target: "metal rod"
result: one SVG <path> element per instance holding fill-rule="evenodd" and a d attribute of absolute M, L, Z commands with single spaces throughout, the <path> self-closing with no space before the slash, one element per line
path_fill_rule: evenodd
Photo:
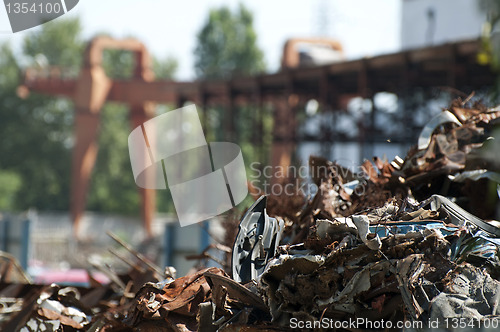
<path fill-rule="evenodd" d="M 165 275 L 164 274 L 158 266 L 151 261 L 146 257 L 138 252 L 110 231 L 107 231 L 107 235 L 109 236 L 133 255 L 151 269 L 157 273 L 161 276 Z"/>

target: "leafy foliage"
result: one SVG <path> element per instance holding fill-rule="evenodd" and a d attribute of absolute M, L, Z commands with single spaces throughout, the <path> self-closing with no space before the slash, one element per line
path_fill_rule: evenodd
<path fill-rule="evenodd" d="M 208 20 L 198 34 L 197 39 L 197 46 L 195 52 L 195 68 L 198 76 L 204 78 L 225 78 L 235 75 L 247 75 L 261 72 L 265 69 L 263 58 L 263 54 L 257 45 L 257 36 L 253 27 L 253 16 L 249 10 L 241 5 L 236 13 L 232 13 L 228 7 L 222 7 L 218 9 L 214 9 L 210 11 Z"/>
<path fill-rule="evenodd" d="M 29 34 L 24 41 L 23 48 L 24 54 L 33 57 L 41 53 L 47 59 L 49 64 L 66 68 L 79 68 L 82 61 L 83 50 L 85 45 L 81 36 L 82 27 L 79 18 L 71 19 L 53 21 L 43 25 L 41 31 Z"/>
<path fill-rule="evenodd" d="M 221 7 L 210 11 L 207 21 L 197 35 L 197 46 L 195 50 L 195 68 L 198 77 L 205 79 L 225 79 L 236 76 L 251 75 L 263 72 L 265 68 L 263 53 L 257 43 L 257 35 L 253 27 L 253 15 L 247 8 L 240 4 L 237 10 L 233 12 L 227 7 Z M 207 137 L 208 141 L 233 141 L 241 147 L 244 159 L 247 167 L 254 161 L 266 162 L 270 144 L 269 139 L 271 131 L 272 117 L 271 112 L 265 107 L 259 110 L 252 106 L 235 106 L 233 113 L 236 134 L 232 137 L 227 137 L 227 133 L 223 129 L 227 120 L 224 108 L 219 106 L 207 110 L 209 128 Z M 258 111 L 262 114 L 260 116 L 264 126 L 260 144 L 252 125 Z M 243 202 L 240 207 L 248 206 L 248 202 Z M 250 170 L 246 169 L 249 175 Z"/>
<path fill-rule="evenodd" d="M 17 178 L 17 185 L 4 186 L 4 190 L 10 187 L 10 193 L 3 193 L 4 197 L 15 197 L 9 200 L 10 209 L 22 210 L 31 207 L 42 209 L 66 209 L 69 204 L 69 194 L 72 128 L 73 116 L 71 101 L 33 94 L 24 101 L 15 94 L 21 78 L 20 58 L 25 57 L 33 64 L 42 57 L 49 64 L 65 63 L 69 68 L 76 70 L 83 44 L 78 40 L 76 33 L 81 30 L 79 21 L 76 19 L 68 21 L 61 21 L 56 24 L 61 26 L 55 30 L 54 24 L 45 24 L 39 32 L 29 35 L 24 42 L 22 55 L 14 54 L 7 44 L 2 45 L 0 52 L 0 68 L 1 75 L 0 84 L 0 169 L 4 179 L 0 186 L 10 179 Z M 9 205 L 1 208 L 8 209 Z"/>
<path fill-rule="evenodd" d="M 153 58 L 153 70 L 155 74 L 156 79 L 161 80 L 165 80 L 172 79 L 175 73 L 178 68 L 178 61 L 174 58 L 170 56 L 163 59 Z"/>

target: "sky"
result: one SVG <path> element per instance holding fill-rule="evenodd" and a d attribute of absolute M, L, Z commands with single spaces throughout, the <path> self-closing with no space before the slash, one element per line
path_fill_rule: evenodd
<path fill-rule="evenodd" d="M 179 63 L 176 80 L 190 80 L 195 77 L 193 53 L 196 45 L 196 35 L 206 21 L 210 9 L 226 5 L 235 10 L 241 2 L 254 13 L 254 25 L 258 38 L 258 44 L 264 52 L 268 72 L 278 71 L 283 45 L 288 38 L 321 36 L 335 38 L 343 44 L 345 54 L 349 59 L 393 52 L 400 48 L 401 0 L 241 0 L 184 0 L 180 1 L 160 0 L 81 0 L 75 8 L 62 17 L 79 16 L 82 21 L 84 37 L 88 39 L 100 32 L 110 33 L 114 38 L 135 37 L 142 41 L 153 55 L 162 58 L 169 56 L 175 57 Z M 4 6 L 0 10 L 0 41 L 9 41 L 18 49 L 24 35 L 40 28 L 35 28 L 16 33 L 6 32 L 9 28 Z"/>

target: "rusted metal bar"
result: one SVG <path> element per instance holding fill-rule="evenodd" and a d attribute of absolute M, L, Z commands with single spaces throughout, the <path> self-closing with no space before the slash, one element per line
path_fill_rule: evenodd
<path fill-rule="evenodd" d="M 143 268 L 132 262 L 126 257 L 120 254 L 116 251 L 113 249 L 111 248 L 107 250 L 130 267 L 134 269 L 140 270 L 138 271 L 142 274 L 145 270 Z"/>
<path fill-rule="evenodd" d="M 147 266 L 148 267 L 162 277 L 165 273 L 155 264 L 146 257 L 138 252 L 129 245 L 122 240 L 110 231 L 106 231 L 107 235 L 109 236 L 128 251 Z"/>

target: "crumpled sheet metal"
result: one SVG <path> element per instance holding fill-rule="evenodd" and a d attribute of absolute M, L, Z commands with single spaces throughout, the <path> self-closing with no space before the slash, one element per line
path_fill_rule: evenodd
<path fill-rule="evenodd" d="M 228 297 L 234 300 L 238 300 L 242 306 L 248 306 L 257 308 L 264 311 L 267 311 L 267 308 L 261 298 L 249 289 L 243 286 L 239 283 L 230 278 L 223 275 L 215 274 L 211 272 L 205 272 L 204 274 L 211 288 L 214 289 L 219 288 L 224 290 Z"/>
<path fill-rule="evenodd" d="M 327 239 L 327 237 L 331 237 L 335 234 L 340 233 L 344 233 L 348 232 L 356 235 L 358 232 L 356 226 L 350 218 L 342 217 L 344 218 L 336 218 L 332 221 L 327 219 L 320 219 L 316 220 L 316 232 L 317 236 L 321 239 Z"/>
<path fill-rule="evenodd" d="M 431 206 L 433 210 L 436 210 L 442 208 L 449 214 L 451 218 L 453 223 L 459 226 L 462 226 L 469 223 L 474 225 L 487 232 L 497 237 L 500 237 L 500 228 L 495 226 L 494 224 L 488 223 L 466 211 L 455 203 L 452 202 L 447 198 L 440 195 L 432 195 L 431 198 Z"/>
<path fill-rule="evenodd" d="M 387 318 L 394 312 L 404 313 L 404 295 L 406 291 L 409 304 L 417 308 L 421 308 L 408 289 L 424 269 L 424 263 L 419 269 L 395 268 L 412 264 L 404 264 L 402 259 L 396 258 L 408 250 L 424 252 L 431 254 L 448 253 L 450 245 L 437 230 L 428 230 L 419 237 L 398 238 L 390 237 L 382 239 L 384 256 L 377 255 L 375 251 L 359 250 L 359 245 L 344 247 L 343 251 L 336 252 L 337 260 L 331 260 L 329 256 L 309 254 L 301 255 L 281 255 L 270 262 L 259 283 L 272 315 L 274 324 L 285 324 L 291 318 L 306 312 L 316 319 L 321 316 L 340 319 L 362 315 L 380 318 Z M 423 311 L 418 309 L 413 316 L 419 318 Z M 401 273 L 408 274 L 400 280 L 396 280 Z M 435 265 L 446 266 L 439 259 Z M 433 281 L 448 271 L 444 269 Z M 427 269 L 430 272 L 431 263 L 426 263 Z M 347 229 L 336 226 L 340 230 L 344 231 Z M 443 244 L 436 247 L 436 241 Z M 425 254 L 418 254 L 419 258 Z M 365 307 L 359 303 L 365 303 Z"/>
<path fill-rule="evenodd" d="M 351 217 L 353 222 L 356 226 L 360 237 L 364 244 L 366 244 L 369 249 L 374 250 L 379 250 L 382 244 L 378 235 L 377 234 L 372 238 L 368 240 L 368 235 L 370 231 L 369 227 L 370 223 L 369 218 L 365 215 L 354 215 Z"/>
<path fill-rule="evenodd" d="M 449 272 L 445 279 L 445 289 L 431 301 L 431 307 L 430 318 L 434 320 L 448 318 L 459 318 L 471 320 L 481 321 L 488 317 L 500 317 L 500 282 L 492 278 L 487 272 L 480 268 L 467 263 L 464 263 Z"/>
<path fill-rule="evenodd" d="M 124 289 L 113 284 L 105 285 L 96 284 L 90 288 L 80 288 L 24 284 L 0 284 L 0 304 L 5 298 L 21 300 L 8 307 L 15 310 L 5 320 L 1 314 L 0 331 L 21 331 L 26 332 L 37 331 L 124 331 L 196 331 L 198 327 L 197 320 L 199 304 L 210 299 L 212 290 L 202 273 L 209 271 L 214 275 L 225 275 L 221 269 L 211 268 L 175 280 L 169 276 L 165 279 L 160 281 L 151 273 L 151 269 L 138 269 L 134 266 L 127 274 L 116 276 L 125 287 Z M 134 287 L 139 283 L 143 285 L 135 294 Z M 21 308 L 14 308 L 17 304 L 21 304 Z M 144 284 L 144 278 L 151 281 Z"/>
<path fill-rule="evenodd" d="M 476 103 L 467 106 L 467 101 L 458 100 L 452 102 L 449 108 L 437 116 L 451 119 L 450 112 L 459 122 L 452 120 L 453 125 L 437 125 L 431 121 L 422 133 L 421 138 L 431 139 L 428 144 L 420 144 L 409 151 L 400 168 L 395 171 L 389 182 L 395 184 L 397 179 L 402 185 L 407 186 L 417 200 L 423 200 L 434 194 L 457 197 L 464 196 L 466 200 L 467 208 L 472 213 L 484 218 L 497 218 L 494 205 L 500 200 L 500 196 L 495 199 L 478 199 L 477 195 L 483 195 L 487 190 L 486 182 L 497 182 L 494 173 L 498 173 L 498 166 L 493 158 L 491 158 L 492 151 L 487 152 L 483 146 L 494 134 L 495 127 L 500 121 L 500 112 L 496 109 L 489 109 Z M 469 181 L 479 181 L 479 183 L 468 185 Z M 472 191 L 469 187 L 475 187 L 477 191 Z M 462 192 L 462 188 L 469 188 Z"/>
<path fill-rule="evenodd" d="M 365 215 L 352 215 L 354 216 L 343 218 L 336 218 L 333 222 L 329 220 L 317 220 L 316 226 L 317 228 L 316 232 L 319 238 L 324 239 L 328 236 L 330 236 L 335 233 L 344 232 L 349 232 L 358 235 L 361 241 L 367 245 L 371 250 L 378 250 L 381 246 L 381 242 L 379 237 L 376 233 L 373 238 L 368 239 L 370 231 L 370 219 Z"/>
<path fill-rule="evenodd" d="M 435 129 L 439 126 L 446 123 L 453 123 L 459 126 L 463 125 L 451 112 L 447 111 L 443 111 L 437 115 L 432 118 L 424 127 L 418 139 L 418 149 L 421 150 L 425 149 L 430 145 L 432 135 Z"/>
<path fill-rule="evenodd" d="M 391 293 L 400 292 L 396 279 L 397 271 L 392 268 L 398 264 L 397 257 L 408 250 L 435 253 L 437 241 L 442 243 L 441 250 L 445 253 L 449 252 L 449 244 L 439 230 L 425 228 L 414 234 L 403 234 L 397 239 L 388 236 L 383 238 L 374 237 L 370 240 L 377 240 L 375 249 L 371 249 L 368 244 L 366 250 L 361 250 L 362 238 L 358 237 L 359 229 L 350 218 L 338 218 L 334 221 L 324 220 L 317 220 L 316 234 L 319 241 L 326 238 L 339 239 L 343 236 L 351 240 L 341 240 L 326 256 L 311 253 L 299 255 L 282 254 L 269 262 L 266 269 L 259 282 L 274 321 L 286 321 L 283 315 L 294 315 L 297 311 L 297 306 L 301 306 L 302 312 L 309 312 L 316 316 L 326 312 L 338 315 L 341 313 L 354 315 L 361 310 L 358 303 L 360 295 L 378 287 L 383 288 L 380 283 L 389 273 L 388 283 L 391 295 L 387 297 L 387 301 L 391 301 L 391 307 L 403 302 Z M 372 297 L 375 307 L 380 308 L 385 303 L 385 299 Z M 366 227 L 364 231 L 369 230 L 369 219 L 365 216 L 363 222 Z M 377 254 L 380 249 L 384 252 L 384 256 Z M 387 296 L 383 293 L 374 295 Z M 357 240 L 353 241 L 353 235 Z M 400 287 L 406 287 L 401 283 Z"/>
<path fill-rule="evenodd" d="M 458 182 L 464 182 L 467 180 L 477 181 L 481 179 L 488 179 L 497 183 L 500 183 L 500 173 L 489 171 L 486 169 L 480 169 L 478 170 L 466 171 L 459 173 L 456 176 L 452 175 L 447 176 L 453 181 Z"/>
<path fill-rule="evenodd" d="M 305 305 L 304 311 L 313 310 L 313 297 L 321 291 L 328 294 L 327 284 L 329 280 L 328 274 L 334 273 L 331 271 L 316 272 L 315 277 L 303 278 L 305 276 L 311 275 L 321 267 L 325 261 L 325 257 L 321 255 L 315 255 L 303 254 L 293 255 L 283 254 L 272 260 L 268 264 L 265 271 L 258 282 L 258 286 L 265 295 L 264 298 L 265 302 L 269 308 L 271 315 L 274 321 L 280 319 L 283 312 L 293 313 L 297 306 Z M 315 278 L 319 283 L 312 283 Z"/>
<path fill-rule="evenodd" d="M 318 299 L 317 302 L 319 308 L 324 308 L 328 307 L 335 310 L 344 311 L 353 314 L 356 312 L 355 299 L 358 295 L 371 289 L 371 276 L 381 271 L 388 271 L 390 266 L 390 261 L 381 261 L 368 264 L 362 270 L 358 272 L 350 279 L 345 287 L 337 294 L 327 299 Z"/>
<path fill-rule="evenodd" d="M 424 222 L 403 222 L 395 223 L 384 225 L 370 226 L 370 232 L 376 234 L 381 238 L 393 235 L 423 234 L 423 230 L 435 229 L 439 229 L 440 233 L 444 235 L 448 235 L 452 234 L 458 230 L 458 227 L 454 227 L 451 225 L 443 226 L 443 222 L 422 221 Z"/>
<path fill-rule="evenodd" d="M 267 261 L 261 263 L 259 272 L 252 274 L 252 282 L 238 283 L 223 275 L 204 274 L 211 292 L 200 304 L 198 314 L 201 331 L 221 331 L 286 328 L 290 318 L 317 320 L 323 317 L 338 320 L 361 317 L 377 320 L 384 319 L 396 321 L 460 316 L 455 304 L 478 311 L 477 319 L 500 316 L 497 307 L 499 293 L 500 263 L 498 252 L 500 242 L 497 225 L 475 211 L 469 211 L 448 198 L 452 197 L 461 204 L 471 195 L 465 184 L 494 180 L 494 176 L 477 157 L 475 150 L 482 146 L 500 116 L 500 111 L 478 107 L 469 110 L 467 100 L 455 102 L 425 127 L 416 147 L 403 159 L 397 158 L 391 162 L 378 158 L 362 163 L 362 175 L 344 171 L 339 165 L 318 157 L 309 159 L 311 167 L 323 166 L 320 172 L 315 172 L 312 180 L 319 188 L 312 200 L 304 199 L 304 207 L 283 197 L 269 200 L 271 211 L 282 211 L 271 217 L 283 217 L 285 224 L 280 246 L 268 246 Z M 469 273 L 468 281 L 482 283 L 490 297 L 485 303 L 475 288 L 460 282 L 460 276 Z M 295 206 L 293 214 L 283 211 L 289 206 Z M 148 317 L 155 318 L 157 304 Z M 156 293 L 150 299 L 160 302 Z M 483 301 L 479 306 L 473 301 Z M 484 279 L 479 279 L 480 270 Z M 165 319 L 160 313 L 157 317 Z"/>
<path fill-rule="evenodd" d="M 209 268 L 199 271 L 194 274 L 179 278 L 169 283 L 146 283 L 137 293 L 135 297 L 133 308 L 129 313 L 125 321 L 130 326 L 139 329 L 144 325 L 151 321 L 160 320 L 164 321 L 164 326 L 172 329 L 176 331 L 189 331 L 196 330 L 197 326 L 196 318 L 200 304 L 207 301 L 210 291 L 210 287 L 204 275 L 205 272 L 220 275 L 226 275 L 220 268 Z"/>
<path fill-rule="evenodd" d="M 245 326 L 258 324 L 259 321 L 269 321 L 270 317 L 269 310 L 267 306 L 256 290 L 254 283 L 241 284 L 228 277 L 214 274 L 206 271 L 204 275 L 207 279 L 212 291 L 210 300 L 201 304 L 197 319 L 199 324 L 198 331 L 222 331 L 231 330 L 231 326 Z"/>
<path fill-rule="evenodd" d="M 310 158 L 311 165 L 324 166 L 323 173 L 313 172 L 319 190 L 311 200 L 296 196 L 289 202 L 286 197 L 270 198 L 268 202 L 271 217 L 283 217 L 285 226 L 279 245 L 267 240 L 278 237 L 267 237 L 264 258 L 249 282 L 237 282 L 219 269 L 209 268 L 178 279 L 152 280 L 144 284 L 143 278 L 122 280 L 121 294 L 114 288 L 92 290 L 77 298 L 72 291 L 62 295 L 52 289 L 38 288 L 23 300 L 23 307 L 6 328 L 13 331 L 21 327 L 37 329 L 43 324 L 44 328 L 89 331 L 265 331 L 287 330 L 291 317 L 304 320 L 317 320 L 323 317 L 336 320 L 363 318 L 392 321 L 461 318 L 487 319 L 500 317 L 498 306 L 500 295 L 499 223 L 464 207 L 476 188 L 481 193 L 483 181 L 496 181 L 497 170 L 492 171 L 475 150 L 483 144 L 500 118 L 499 109 L 474 108 L 469 110 L 462 101 L 454 103 L 423 131 L 421 137 L 430 140 L 424 149 L 413 148 L 404 159 L 396 158 L 391 162 L 377 158 L 363 163 L 361 175 L 348 172 L 333 162 L 320 158 Z M 93 294 L 101 300 L 91 300 Z M 40 296 L 48 292 L 52 297 Z M 73 298 L 65 302 L 61 298 Z"/>
<path fill-rule="evenodd" d="M 79 301 L 80 293 L 74 288 L 68 287 L 64 288 L 55 285 L 48 286 L 38 291 L 28 300 L 24 304 L 22 310 L 1 328 L 7 330 L 27 332 L 50 331 L 58 331 L 70 328 L 77 329 L 83 329 L 89 325 L 92 312 Z"/>
<path fill-rule="evenodd" d="M 481 264 L 487 262 L 500 267 L 498 259 L 493 253 L 498 253 L 498 246 L 492 241 L 489 245 L 485 237 L 496 237 L 470 222 L 459 222 L 468 219 L 479 219 L 451 202 L 433 196 L 426 201 L 420 202 L 413 200 L 391 201 L 381 207 L 372 209 L 362 214 L 326 219 L 317 219 L 307 240 L 302 244 L 280 246 L 276 257 L 269 261 L 262 276 L 256 280 L 258 289 L 270 311 L 272 326 L 286 326 L 290 318 L 317 319 L 324 317 L 340 320 L 359 317 L 368 317 L 372 319 L 413 320 L 427 320 L 431 315 L 431 311 L 441 310 L 439 306 L 453 305 L 449 297 L 444 300 L 437 296 L 446 293 L 445 277 L 451 275 L 457 264 L 471 264 L 465 262 L 481 260 Z M 442 205 L 428 204 L 439 201 Z M 497 272 L 500 277 L 500 268 Z M 484 274 L 489 275 L 485 269 Z"/>

